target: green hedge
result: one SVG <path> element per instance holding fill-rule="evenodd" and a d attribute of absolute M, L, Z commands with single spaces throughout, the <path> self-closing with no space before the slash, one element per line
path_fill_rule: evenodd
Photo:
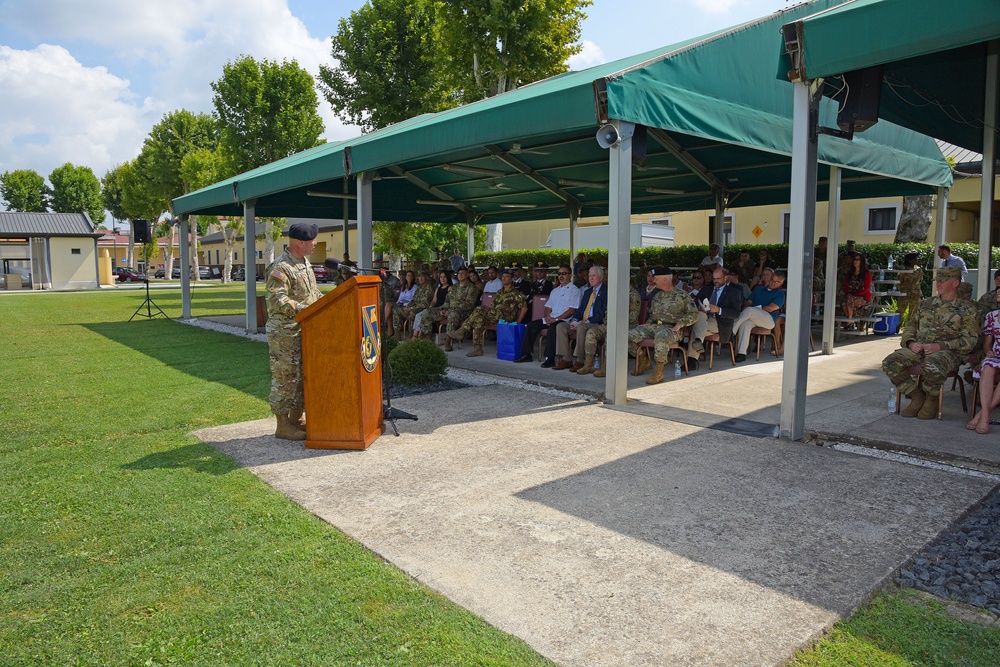
<path fill-rule="evenodd" d="M 925 295 L 931 294 L 933 268 L 937 259 L 936 246 L 932 244 L 918 243 L 887 244 L 882 243 L 858 243 L 855 248 L 867 256 L 869 265 L 878 268 L 887 266 L 888 259 L 891 254 L 900 266 L 904 255 L 910 252 L 918 252 L 918 264 L 925 269 L 923 291 Z M 631 249 L 631 265 L 688 267 L 697 266 L 708 253 L 708 245 L 689 245 L 665 248 L 659 247 Z M 476 252 L 474 263 L 478 266 L 509 266 L 515 261 L 526 267 L 531 267 L 539 260 L 551 267 L 570 262 L 569 250 L 541 249 L 523 249 L 496 252 Z M 741 250 L 748 250 L 755 259 L 760 249 L 766 248 L 780 267 L 788 267 L 788 244 L 733 244 L 724 248 L 723 257 L 726 265 L 737 262 Z M 969 267 L 976 267 L 978 263 L 978 244 L 952 243 L 950 245 L 953 254 L 962 258 Z M 607 249 L 581 249 L 591 261 L 607 267 Z M 991 248 L 991 267 L 1000 267 L 1000 248 Z M 841 244 L 837 252 L 842 253 L 845 246 Z"/>

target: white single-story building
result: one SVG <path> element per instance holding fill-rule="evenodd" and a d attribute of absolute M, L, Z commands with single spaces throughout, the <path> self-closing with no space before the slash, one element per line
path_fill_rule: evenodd
<path fill-rule="evenodd" d="M 101 236 L 86 213 L 54 213 L 0 212 L 0 289 L 96 289 L 99 285 L 99 264 L 96 240 Z"/>

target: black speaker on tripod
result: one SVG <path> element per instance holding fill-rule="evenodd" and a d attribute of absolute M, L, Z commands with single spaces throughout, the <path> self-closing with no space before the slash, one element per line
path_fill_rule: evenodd
<path fill-rule="evenodd" d="M 133 239 L 135 243 L 143 244 L 147 244 L 151 242 L 150 233 L 150 224 L 148 220 L 140 218 L 132 221 L 132 225 Z"/>

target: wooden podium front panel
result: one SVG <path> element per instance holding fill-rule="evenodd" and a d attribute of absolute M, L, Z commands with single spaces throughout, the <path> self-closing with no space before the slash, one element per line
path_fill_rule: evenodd
<path fill-rule="evenodd" d="M 380 280 L 373 277 L 356 277 L 346 282 L 301 313 L 307 436 L 305 446 L 312 448 L 365 449 L 384 431 L 382 407 L 382 371 L 380 354 L 372 371 L 366 370 L 362 363 L 362 343 L 364 327 L 363 307 L 373 305 L 378 311 Z M 377 314 L 373 326 L 378 330 Z"/>

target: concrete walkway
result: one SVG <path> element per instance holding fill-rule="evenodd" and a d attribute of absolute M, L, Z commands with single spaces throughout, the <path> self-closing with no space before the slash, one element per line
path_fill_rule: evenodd
<path fill-rule="evenodd" d="M 686 378 L 648 388 L 640 378 L 630 380 L 632 402 L 619 409 L 500 384 L 395 400 L 394 406 L 419 415 L 419 422 L 400 422 L 401 437 L 382 436 L 365 452 L 316 451 L 273 438 L 273 419 L 204 430 L 196 433 L 276 488 L 427 585 L 534 647 L 561 665 L 779 665 L 886 582 L 896 569 L 991 491 L 998 480 L 853 454 L 827 445 L 852 439 L 995 470 L 1000 462 L 998 439 L 966 432 L 957 393 L 946 398 L 945 421 L 930 423 L 887 414 L 888 384 L 877 364 L 899 341 L 872 337 L 810 360 L 807 428 L 821 435 L 806 445 L 733 432 L 721 417 L 771 424 L 777 421 L 782 362 L 771 357 L 733 367 L 728 359 Z M 453 365 L 582 393 L 601 391 L 601 380 L 485 358 L 466 359 L 463 350 L 449 354 Z"/>

